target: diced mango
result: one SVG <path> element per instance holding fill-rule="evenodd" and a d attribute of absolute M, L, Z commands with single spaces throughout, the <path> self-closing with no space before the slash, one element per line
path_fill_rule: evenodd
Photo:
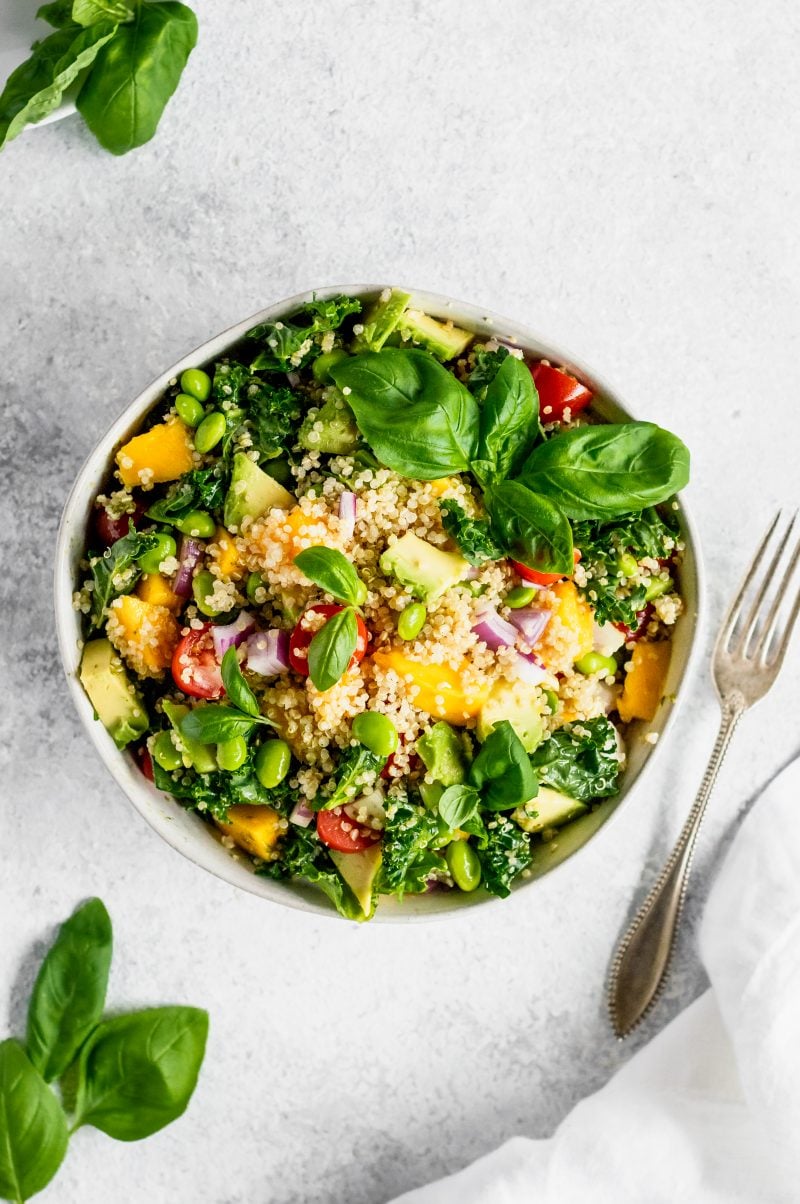
<path fill-rule="evenodd" d="M 393 669 L 406 684 L 412 704 L 426 713 L 457 726 L 466 724 L 467 720 L 476 716 L 484 704 L 490 692 L 490 684 L 478 686 L 465 683 L 466 661 L 461 670 L 457 671 L 448 666 L 431 663 L 424 664 L 411 659 L 398 649 L 377 652 L 373 656 L 373 662 L 383 669 Z"/>
<path fill-rule="evenodd" d="M 211 546 L 211 554 L 217 565 L 223 578 L 238 580 L 244 575 L 245 567 L 242 562 L 233 536 L 224 527 L 218 526 L 215 534 L 214 542 Z"/>
<path fill-rule="evenodd" d="M 180 627 L 174 616 L 166 606 L 154 604 L 135 595 L 124 595 L 111 602 L 107 630 L 110 640 L 129 664 L 142 676 L 158 676 L 170 665 L 174 650 L 180 638 Z"/>
<path fill-rule="evenodd" d="M 637 643 L 634 648 L 630 667 L 625 676 L 623 691 L 618 703 L 618 712 L 623 722 L 627 723 L 634 719 L 650 721 L 654 718 L 663 695 L 671 654 L 671 643 L 667 641 L 656 643 Z"/>
<path fill-rule="evenodd" d="M 215 820 L 217 827 L 248 853 L 263 860 L 269 860 L 281 834 L 281 818 L 278 812 L 270 806 L 240 804 L 229 807 L 226 820 Z"/>
<path fill-rule="evenodd" d="M 428 485 L 436 498 L 442 497 L 457 484 L 457 478 L 449 477 L 444 477 L 429 481 Z"/>
<path fill-rule="evenodd" d="M 560 621 L 556 624 L 550 623 L 534 649 L 547 667 L 555 672 L 564 672 L 571 668 L 573 663 L 593 648 L 594 633 L 593 614 L 591 607 L 580 595 L 573 581 L 565 580 L 548 587 L 548 592 L 555 600 L 551 607 L 552 615 Z M 562 647 L 564 627 L 569 635 L 569 647 Z"/>
<path fill-rule="evenodd" d="M 178 419 L 173 418 L 155 426 L 132 439 L 117 451 L 116 460 L 122 482 L 127 487 L 167 482 L 176 479 L 193 468 L 193 447 L 188 428 Z"/>
<path fill-rule="evenodd" d="M 165 606 L 172 611 L 177 613 L 183 604 L 184 600 L 172 590 L 169 580 L 159 572 L 154 574 L 143 574 L 139 581 L 135 591 L 137 597 L 146 602 L 160 606 Z"/>

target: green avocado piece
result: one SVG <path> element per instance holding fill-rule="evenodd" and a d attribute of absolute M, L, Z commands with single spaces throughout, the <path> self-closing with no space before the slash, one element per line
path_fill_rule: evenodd
<path fill-rule="evenodd" d="M 165 699 L 162 704 L 163 710 L 178 737 L 184 753 L 193 768 L 200 773 L 209 773 L 217 770 L 217 763 L 214 750 L 211 746 L 202 744 L 184 735 L 180 728 L 180 723 L 189 712 L 189 706 L 173 703 Z"/>
<path fill-rule="evenodd" d="M 418 310 L 406 310 L 399 325 L 401 333 L 405 339 L 410 340 L 429 351 L 440 360 L 447 361 L 460 355 L 465 351 L 474 337 L 473 333 L 456 326 L 451 322 L 444 323 Z"/>
<path fill-rule="evenodd" d="M 521 681 L 500 680 L 496 683 L 479 713 L 476 731 L 479 740 L 484 741 L 491 732 L 495 724 L 504 720 L 510 722 L 527 753 L 533 752 L 541 742 L 544 735 L 542 709 L 545 705 L 544 696 L 538 688 Z"/>
<path fill-rule="evenodd" d="M 381 845 L 377 843 L 360 852 L 346 853 L 329 850 L 330 856 L 339 874 L 354 894 L 366 918 L 370 918 L 374 909 L 373 889 L 377 875 L 381 865 Z"/>
<path fill-rule="evenodd" d="M 354 340 L 353 349 L 356 353 L 366 351 L 376 352 L 382 348 L 391 334 L 395 331 L 410 299 L 410 295 L 395 289 L 383 291 L 378 299 L 363 316 L 361 323 L 363 330 Z"/>
<path fill-rule="evenodd" d="M 465 782 L 468 768 L 464 754 L 464 748 L 460 737 L 448 723 L 440 721 L 416 741 L 416 750 L 425 765 L 429 775 L 435 782 L 447 787 Z"/>
<path fill-rule="evenodd" d="M 100 638 L 87 642 L 83 649 L 79 672 L 80 681 L 92 704 L 97 718 L 101 721 L 118 747 L 122 748 L 143 735 L 149 727 L 149 718 L 142 698 L 132 683 L 122 662 L 108 639 Z"/>
<path fill-rule="evenodd" d="M 581 815 L 586 814 L 589 809 L 587 805 L 549 787 L 540 786 L 537 796 L 528 803 L 514 811 L 512 817 L 519 826 L 529 833 L 537 833 L 547 828 L 558 827 Z"/>
<path fill-rule="evenodd" d="M 321 408 L 307 415 L 298 433 L 298 441 L 300 446 L 308 450 L 337 455 L 348 454 L 356 449 L 359 439 L 359 434 L 353 413 L 343 395 L 337 390 L 329 390 L 327 398 Z"/>
<path fill-rule="evenodd" d="M 466 559 L 457 554 L 443 551 L 412 533 L 408 532 L 386 550 L 380 558 L 380 568 L 385 575 L 394 577 L 402 584 L 410 588 L 416 597 L 424 601 L 433 601 L 465 577 L 470 567 Z"/>
<path fill-rule="evenodd" d="M 235 453 L 231 480 L 224 506 L 224 524 L 226 528 L 239 527 L 245 517 L 258 518 L 272 508 L 290 509 L 297 502 L 292 494 L 259 467 L 244 453 Z"/>

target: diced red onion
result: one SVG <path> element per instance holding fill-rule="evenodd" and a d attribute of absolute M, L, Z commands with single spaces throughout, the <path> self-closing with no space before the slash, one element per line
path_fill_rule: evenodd
<path fill-rule="evenodd" d="M 340 496 L 339 505 L 339 517 L 341 525 L 341 531 L 345 538 L 352 538 L 355 528 L 355 524 L 357 509 L 357 502 L 356 495 L 351 492 L 345 492 Z"/>
<path fill-rule="evenodd" d="M 220 662 L 224 654 L 230 647 L 238 647 L 255 628 L 255 618 L 246 611 L 242 611 L 234 622 L 224 625 L 213 625 L 211 631 L 216 655 Z"/>
<path fill-rule="evenodd" d="M 314 812 L 302 798 L 295 805 L 289 816 L 289 822 L 304 828 L 308 827 L 314 817 Z"/>
<path fill-rule="evenodd" d="M 495 650 L 505 646 L 513 646 L 517 638 L 517 629 L 503 618 L 493 609 L 487 609 L 478 616 L 478 622 L 473 626 L 472 630 L 490 649 Z"/>
<path fill-rule="evenodd" d="M 470 565 L 464 575 L 463 580 L 474 580 L 480 575 L 480 567 Z"/>
<path fill-rule="evenodd" d="M 281 630 L 273 629 L 268 631 L 251 634 L 247 639 L 247 668 L 263 676 L 274 676 L 289 670 L 289 633 Z"/>
<path fill-rule="evenodd" d="M 522 635 L 526 643 L 532 647 L 540 640 L 548 624 L 551 612 L 543 608 L 527 607 L 511 611 L 510 622 Z"/>
<path fill-rule="evenodd" d="M 183 536 L 179 551 L 179 567 L 172 585 L 173 592 L 180 597 L 189 597 L 192 587 L 193 572 L 203 553 L 204 545 L 201 541 L 189 536 Z"/>
<path fill-rule="evenodd" d="M 539 685 L 548 675 L 548 671 L 540 660 L 533 654 L 528 654 L 517 652 L 513 667 L 513 671 L 516 677 L 528 684 Z"/>

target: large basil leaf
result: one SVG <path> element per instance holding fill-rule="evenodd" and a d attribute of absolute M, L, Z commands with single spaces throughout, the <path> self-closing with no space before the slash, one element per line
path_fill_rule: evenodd
<path fill-rule="evenodd" d="M 514 475 L 533 447 L 538 434 L 538 397 L 530 370 L 526 363 L 509 354 L 502 362 L 499 369 L 486 390 L 480 418 L 480 433 L 477 459 L 473 462 L 472 469 L 474 474 L 484 486 Z"/>
<path fill-rule="evenodd" d="M 52 2 L 44 4 L 37 10 L 36 17 L 45 21 L 53 27 L 58 29 L 62 29 L 76 25 L 72 14 L 73 0 L 52 0 Z"/>
<path fill-rule="evenodd" d="M 571 517 L 577 519 L 601 518 L 639 510 L 661 503 L 688 483 L 690 459 L 688 449 L 676 436 L 652 423 L 632 422 L 580 427 L 562 433 L 541 444 L 530 454 L 519 475 L 520 480 L 538 493 L 552 499 Z"/>
<path fill-rule="evenodd" d="M 17 136 L 27 124 L 39 122 L 59 105 L 64 92 L 80 73 L 94 61 L 104 47 L 114 36 L 118 27 L 114 22 L 101 21 L 86 30 L 72 24 L 60 28 L 35 45 L 31 57 L 19 66 L 9 77 L 0 98 L 0 149 Z M 53 20 L 60 19 L 54 12 Z"/>
<path fill-rule="evenodd" d="M 380 462 L 402 476 L 428 480 L 468 470 L 476 454 L 480 416 L 477 401 L 459 380 L 425 351 L 385 348 L 379 352 L 361 354 L 338 363 L 330 370 L 336 385 L 345 391 L 362 435 Z"/>
<path fill-rule="evenodd" d="M 195 1087 L 204 1055 L 208 1028 L 208 1014 L 204 1010 L 183 1006 L 166 1006 L 117 1016 L 101 1024 L 83 1048 L 79 1060 L 74 1129 L 88 1123 L 118 1140 L 133 1141 L 149 1136 L 173 1121 L 185 1111 Z"/>
<path fill-rule="evenodd" d="M 260 718 L 260 708 L 256 698 L 246 681 L 240 667 L 236 647 L 229 647 L 224 654 L 221 663 L 221 675 L 227 696 L 232 705 L 246 715 L 255 718 Z"/>
<path fill-rule="evenodd" d="M 73 0 L 72 11 L 72 20 L 83 26 L 89 26 L 106 19 L 118 22 L 126 22 L 134 16 L 134 6 L 122 0 Z"/>
<path fill-rule="evenodd" d="M 438 801 L 438 812 L 451 831 L 461 828 L 463 824 L 469 822 L 475 815 L 481 801 L 477 786 L 462 784 L 454 784 L 444 790 Z"/>
<path fill-rule="evenodd" d="M 210 704 L 191 709 L 179 723 L 181 733 L 191 740 L 195 740 L 202 744 L 213 744 L 225 742 L 238 736 L 247 737 L 257 724 L 270 725 L 270 721 L 263 717 L 257 717 L 241 711 L 233 707 L 220 704 Z"/>
<path fill-rule="evenodd" d="M 366 596 L 366 588 L 361 581 L 354 567 L 341 551 L 323 546 L 314 546 L 303 550 L 294 557 L 294 563 L 309 580 L 338 601 L 355 606 L 362 604 Z"/>
<path fill-rule="evenodd" d="M 93 898 L 81 906 L 61 927 L 55 942 L 46 955 L 35 982 L 29 1005 L 27 1032 L 27 1053 L 32 1063 L 48 1082 L 61 1076 L 73 1060 L 83 1042 L 101 1018 L 104 1003 L 112 952 L 112 930 L 109 915 L 101 900 Z"/>
<path fill-rule="evenodd" d="M 515 559 L 539 572 L 567 574 L 573 570 L 573 545 L 570 524 L 561 509 L 549 498 L 533 492 L 517 481 L 504 481 L 488 490 L 485 501 L 490 516 L 491 532 L 495 540 Z"/>
<path fill-rule="evenodd" d="M 308 659 L 309 677 L 318 690 L 326 691 L 339 681 L 346 671 L 357 646 L 358 630 L 356 615 L 352 608 L 346 607 L 332 616 L 313 637 L 308 648 Z"/>
<path fill-rule="evenodd" d="M 122 154 L 145 143 L 154 135 L 165 106 L 176 89 L 187 60 L 197 41 L 197 20 L 191 9 L 175 1 L 139 4 L 132 22 L 119 27 L 116 37 L 103 48 L 77 97 L 77 107 L 89 127 L 103 147 L 115 154 Z"/>
<path fill-rule="evenodd" d="M 480 793 L 482 806 L 490 810 L 501 811 L 513 808 L 531 800 L 538 792 L 538 782 L 525 749 L 510 722 L 505 720 L 495 724 L 472 764 L 469 774 L 469 781 Z"/>
<path fill-rule="evenodd" d="M 41 1191 L 55 1175 L 64 1157 L 68 1138 L 66 1120 L 57 1099 L 28 1059 L 20 1043 L 13 1038 L 0 1042 L 0 1198 L 22 1202 Z"/>

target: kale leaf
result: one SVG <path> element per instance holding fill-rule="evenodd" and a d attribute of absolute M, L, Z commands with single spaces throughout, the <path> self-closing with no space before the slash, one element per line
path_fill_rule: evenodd
<path fill-rule="evenodd" d="M 130 592 L 141 574 L 141 570 L 136 563 L 139 557 L 156 546 L 158 541 L 155 535 L 139 533 L 129 526 L 129 533 L 116 541 L 99 556 L 91 557 L 89 563 L 94 585 L 91 596 L 91 621 L 94 628 L 100 627 L 104 620 L 106 608 L 116 597 Z"/>
<path fill-rule="evenodd" d="M 442 523 L 446 532 L 457 544 L 462 555 L 475 567 L 489 560 L 498 560 L 506 555 L 491 535 L 488 522 L 469 517 L 457 501 L 448 498 L 439 503 L 442 514 Z"/>
<path fill-rule="evenodd" d="M 502 897 L 508 897 L 512 882 L 524 870 L 531 860 L 530 837 L 512 821 L 502 816 L 498 816 L 487 822 L 485 843 L 479 842 L 476 849 L 481 863 L 483 884 L 490 893 Z"/>
<path fill-rule="evenodd" d="M 677 519 L 665 519 L 652 507 L 639 512 L 621 516 L 611 520 L 592 520 L 573 524 L 574 543 L 581 551 L 582 580 L 586 577 L 586 583 L 578 587 L 594 608 L 598 623 L 612 622 L 634 629 L 638 626 L 637 614 L 645 605 L 645 584 L 632 584 L 620 567 L 620 558 L 627 553 L 639 561 L 647 557 L 658 560 L 669 558 L 674 549 L 677 532 Z"/>
<path fill-rule="evenodd" d="M 163 770 L 153 758 L 154 782 L 158 789 L 164 790 L 202 813 L 208 813 L 216 819 L 224 821 L 231 806 L 241 804 L 271 806 L 283 814 L 288 814 L 298 799 L 298 792 L 285 781 L 271 790 L 262 786 L 255 773 L 251 751 L 247 760 L 240 768 L 232 772 L 217 771 L 203 775 L 190 769 L 174 774 Z"/>
<path fill-rule="evenodd" d="M 254 371 L 292 371 L 304 367 L 320 354 L 322 341 L 325 335 L 338 329 L 349 315 L 361 312 L 362 304 L 358 299 L 338 296 L 323 301 L 315 300 L 307 303 L 290 318 L 258 325 L 247 332 L 247 337 L 264 344 L 251 366 Z"/>
<path fill-rule="evenodd" d="M 273 459 L 285 452 L 292 443 L 301 418 L 303 408 L 300 396 L 287 385 L 276 386 L 256 375 L 246 366 L 238 362 L 224 361 L 216 366 L 212 389 L 213 400 L 226 416 L 226 429 L 222 445 L 222 458 L 229 459 L 237 439 L 245 432 L 249 432 L 251 446 L 258 452 L 259 462 Z"/>
<path fill-rule="evenodd" d="M 289 829 L 282 841 L 280 861 L 266 863 L 256 871 L 260 875 L 274 879 L 299 878 L 319 887 L 334 904 L 341 915 L 350 919 L 361 920 L 365 918 L 360 905 L 350 888 L 339 875 L 328 853 L 326 846 L 322 843 L 313 827 L 305 828 L 290 823 Z"/>
<path fill-rule="evenodd" d="M 426 889 L 429 877 L 443 868 L 443 860 L 431 847 L 441 840 L 441 830 L 435 814 L 423 806 L 402 799 L 391 802 L 387 808 L 382 851 L 381 888 L 384 893 L 396 893 L 401 899 L 404 893 L 421 893 Z"/>
<path fill-rule="evenodd" d="M 200 510 L 209 512 L 222 511 L 227 488 L 227 473 L 223 464 L 219 463 L 211 467 L 193 470 L 181 476 L 165 497 L 155 502 L 147 511 L 147 516 L 157 521 L 173 524 L 182 519 L 193 510 Z"/>
<path fill-rule="evenodd" d="M 337 767 L 333 792 L 326 799 L 318 794 L 311 805 L 317 810 L 328 810 L 347 804 L 363 793 L 365 788 L 371 785 L 384 766 L 386 758 L 378 756 L 361 744 L 346 749 Z"/>
<path fill-rule="evenodd" d="M 618 792 L 618 781 L 621 770 L 616 729 L 607 717 L 600 716 L 593 719 L 571 723 L 555 731 L 531 756 L 531 762 L 542 784 L 557 790 L 581 802 L 612 796 Z"/>
<path fill-rule="evenodd" d="M 480 401 L 484 398 L 488 387 L 497 374 L 503 362 L 510 354 L 508 348 L 501 345 L 496 350 L 490 351 L 483 349 L 476 350 L 474 354 L 474 366 L 467 381 L 468 388 Z"/>

